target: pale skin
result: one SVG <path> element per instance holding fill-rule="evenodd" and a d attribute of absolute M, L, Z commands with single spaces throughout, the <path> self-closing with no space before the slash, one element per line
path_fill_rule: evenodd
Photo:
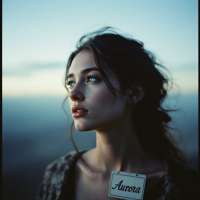
<path fill-rule="evenodd" d="M 99 70 L 91 70 L 90 72 L 82 73 L 83 70 L 90 68 L 94 68 L 98 69 L 95 63 L 93 56 L 89 50 L 83 50 L 75 56 L 68 73 L 73 75 L 68 80 L 70 83 L 69 98 L 70 108 L 74 105 L 79 105 L 88 110 L 87 116 L 79 117 L 73 117 L 76 129 L 79 131 L 84 131 L 95 130 L 96 134 L 96 148 L 86 152 L 82 156 L 83 158 L 89 166 L 79 159 L 76 163 L 76 173 L 75 196 L 75 200 L 89 200 L 96 199 L 103 200 L 115 199 L 108 196 L 111 173 L 114 170 L 136 173 L 141 163 L 145 153 L 138 140 L 131 118 L 131 113 L 134 112 L 134 105 L 140 101 L 144 97 L 145 89 L 140 85 L 133 85 L 126 91 L 131 95 L 129 96 L 122 95 L 118 92 L 116 92 L 116 99 L 114 104 L 114 96 L 108 88 L 103 80 Z M 146 156 L 139 173 L 147 176 L 145 190 L 149 189 L 159 181 L 165 173 L 165 167 L 162 160 Z M 112 85 L 116 88 L 120 90 L 120 84 L 112 71 L 108 69 L 106 72 Z M 95 171 L 94 173 L 91 169 Z"/>

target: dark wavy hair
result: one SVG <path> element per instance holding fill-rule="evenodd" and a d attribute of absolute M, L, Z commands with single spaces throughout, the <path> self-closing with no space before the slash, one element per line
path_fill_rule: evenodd
<path fill-rule="evenodd" d="M 172 83 L 171 79 L 164 73 L 162 69 L 167 70 L 166 68 L 157 62 L 155 56 L 150 52 L 144 49 L 144 46 L 142 42 L 118 33 L 111 27 L 104 27 L 96 31 L 82 36 L 77 43 L 76 49 L 69 57 L 66 68 L 65 79 L 65 86 L 67 90 L 66 80 L 71 64 L 76 55 L 83 50 L 87 49 L 92 53 L 97 67 L 102 76 L 104 81 L 108 88 L 116 98 L 116 91 L 120 92 L 125 95 L 127 95 L 126 91 L 130 88 L 131 85 L 138 84 L 144 85 L 145 91 L 144 97 L 135 105 L 134 113 L 133 111 L 132 116 L 133 124 L 137 134 L 140 143 L 144 150 L 149 153 L 152 153 L 162 158 L 164 153 L 166 153 L 185 164 L 186 162 L 184 155 L 178 147 L 178 145 L 170 133 L 169 129 L 173 129 L 167 124 L 172 120 L 168 113 L 168 112 L 177 110 L 168 109 L 164 108 L 162 104 Z M 120 84 L 120 91 L 116 90 L 109 81 L 109 77 L 105 74 L 106 68 L 110 68 L 116 76 Z M 70 129 L 70 137 L 79 155 L 80 155 L 72 137 L 72 132 L 73 122 Z M 64 101 L 68 98 L 66 97 Z"/>

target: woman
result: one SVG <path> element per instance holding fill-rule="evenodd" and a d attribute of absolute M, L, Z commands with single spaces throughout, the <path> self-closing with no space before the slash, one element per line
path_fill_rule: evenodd
<path fill-rule="evenodd" d="M 182 153 L 177 147 L 170 133 L 167 123 L 171 121 L 168 111 L 162 107 L 162 103 L 167 94 L 169 80 L 165 74 L 160 70 L 165 68 L 157 63 L 154 56 L 149 52 L 144 49 L 142 42 L 121 35 L 117 33 L 110 27 L 105 27 L 93 33 L 83 36 L 79 41 L 76 49 L 69 57 L 66 70 L 66 86 L 68 93 L 70 106 L 75 127 L 79 131 L 85 131 L 96 130 L 96 148 L 89 151 L 77 152 L 72 152 L 58 159 L 49 165 L 46 170 L 44 180 L 40 188 L 38 195 L 38 199 L 52 200 L 71 199 L 81 200 L 100 199 L 106 200 L 113 199 L 196 199 L 198 183 L 197 173 L 194 169 L 186 165 L 185 159 Z"/>

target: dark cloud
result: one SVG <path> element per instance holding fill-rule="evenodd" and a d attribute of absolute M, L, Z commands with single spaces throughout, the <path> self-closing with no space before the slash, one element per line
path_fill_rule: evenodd
<path fill-rule="evenodd" d="M 3 68 L 2 72 L 4 77 L 5 76 L 27 76 L 31 75 L 31 73 L 36 71 L 43 70 L 47 70 L 59 68 L 63 68 L 64 71 L 65 67 L 65 63 L 57 62 L 49 62 L 47 63 L 29 63 L 18 66 L 15 67 L 17 68 L 9 69 L 5 69 Z"/>
<path fill-rule="evenodd" d="M 65 67 L 65 64 L 60 62 L 50 62 L 48 63 L 33 63 L 26 65 L 26 67 L 32 70 L 37 69 L 49 69 L 56 68 Z"/>
<path fill-rule="evenodd" d="M 31 72 L 31 70 L 23 69 L 11 69 L 13 70 L 10 69 L 8 70 L 3 70 L 3 76 L 27 76 L 31 75 L 32 70 Z"/>

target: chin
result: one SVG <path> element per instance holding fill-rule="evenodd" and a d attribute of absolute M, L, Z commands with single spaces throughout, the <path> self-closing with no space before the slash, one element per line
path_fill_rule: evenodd
<path fill-rule="evenodd" d="M 84 121 L 80 120 L 78 120 L 74 121 L 74 122 L 76 130 L 81 132 L 84 131 L 91 131 L 96 130 L 100 128 L 106 124 L 104 123 L 91 120 L 85 120 L 87 121 L 83 120 Z"/>
<path fill-rule="evenodd" d="M 89 125 L 84 124 L 86 123 L 75 122 L 75 127 L 77 131 L 81 132 L 95 130 Z"/>

